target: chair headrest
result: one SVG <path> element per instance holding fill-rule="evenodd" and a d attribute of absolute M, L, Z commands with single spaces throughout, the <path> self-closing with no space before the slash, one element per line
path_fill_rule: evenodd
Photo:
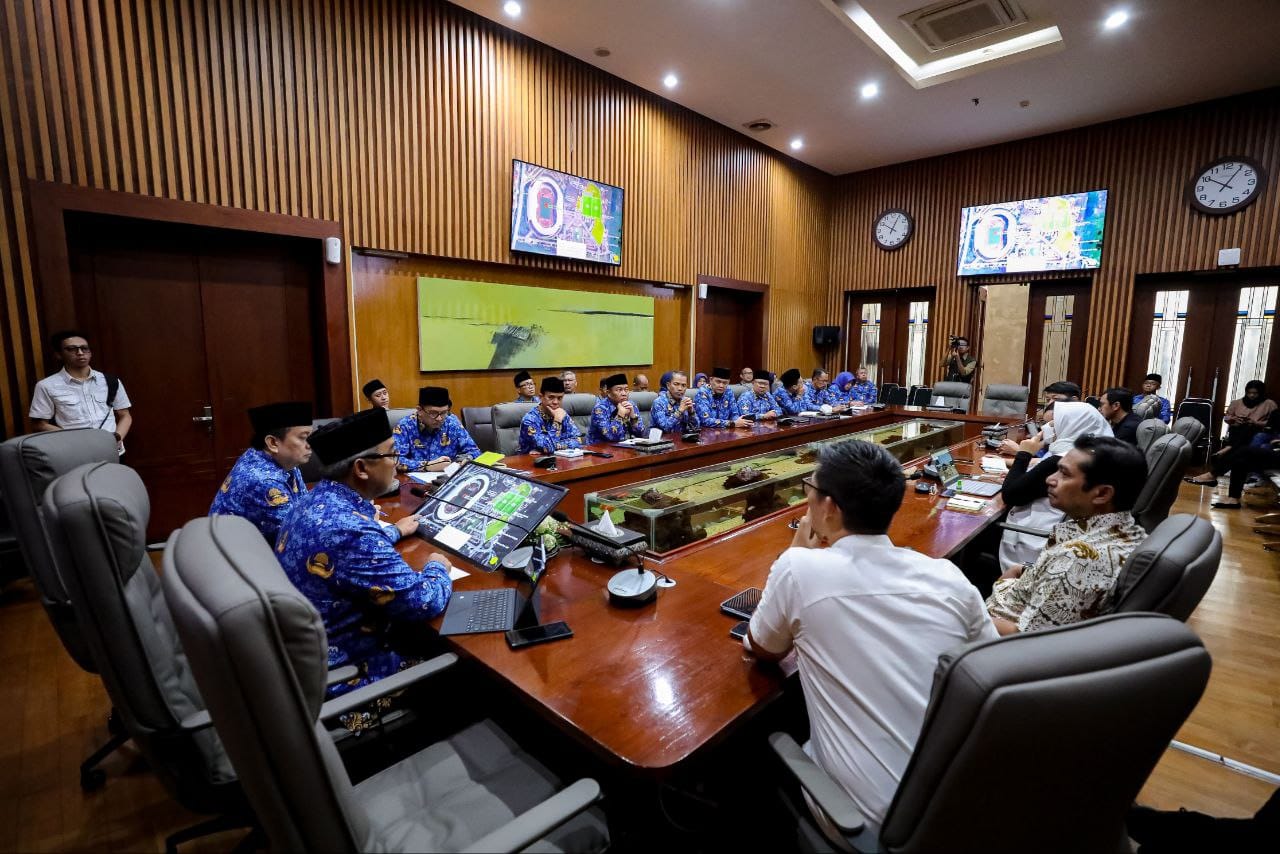
<path fill-rule="evenodd" d="M 939 382 L 934 385 L 931 393 L 935 396 L 947 398 L 966 398 L 970 397 L 972 393 L 972 389 L 969 384 L 960 382 Z"/>
<path fill-rule="evenodd" d="M 135 470 L 118 463 L 95 462 L 79 466 L 55 480 L 46 494 L 43 504 L 51 520 L 65 519 L 72 510 L 81 507 L 90 510 L 106 550 L 107 563 L 121 587 L 125 586 L 144 563 L 146 532 L 150 514 L 149 498 L 142 480 Z M 67 536 L 76 536 L 76 530 L 67 530 L 62 533 Z"/>
<path fill-rule="evenodd" d="M 192 659 L 208 650 L 247 683 L 264 685 L 263 690 L 281 692 L 280 701 L 287 702 L 290 695 L 300 697 L 312 722 L 317 718 L 324 699 L 327 679 L 327 638 L 321 617 L 307 598 L 290 582 L 273 553 L 256 528 L 242 517 L 220 515 L 192 520 L 171 537 L 165 557 L 164 592 L 179 633 Z"/>
<path fill-rule="evenodd" d="M 1109 611 L 1120 612 L 1165 610 L 1164 606 L 1172 593 L 1195 566 L 1203 560 L 1216 560 L 1221 548 L 1220 538 L 1210 522 L 1190 514 L 1175 514 L 1159 523 L 1145 540 L 1129 555 L 1114 585 Z M 1190 614 L 1169 614 L 1177 619 L 1184 619 Z"/>
<path fill-rule="evenodd" d="M 26 488 L 22 492 L 37 506 L 51 482 L 56 478 L 81 465 L 92 462 L 114 462 L 118 460 L 115 438 L 105 430 L 87 429 L 75 429 L 36 433 L 16 437 L 0 444 L 0 470 L 3 470 L 6 500 L 18 498 L 17 483 L 24 483 Z"/>
<path fill-rule="evenodd" d="M 566 412 L 571 416 L 590 416 L 596 400 L 596 396 L 588 393 L 575 393 L 565 395 L 562 404 Z"/>
<path fill-rule="evenodd" d="M 630 393 L 629 398 L 640 410 L 651 408 L 653 403 L 657 396 L 657 392 L 647 391 L 636 391 Z"/>
<path fill-rule="evenodd" d="M 1022 385 L 1000 384 L 988 384 L 986 391 L 986 399 L 1007 400 L 1022 402 L 1027 402 L 1029 395 L 1029 387 Z"/>
<path fill-rule="evenodd" d="M 518 428 L 524 416 L 535 407 L 532 403 L 503 403 L 492 406 L 492 423 L 496 429 L 507 429 Z"/>
<path fill-rule="evenodd" d="M 1168 433 L 1168 426 L 1158 418 L 1148 418 L 1140 422 L 1136 430 L 1138 447 L 1145 452 L 1156 439 Z"/>

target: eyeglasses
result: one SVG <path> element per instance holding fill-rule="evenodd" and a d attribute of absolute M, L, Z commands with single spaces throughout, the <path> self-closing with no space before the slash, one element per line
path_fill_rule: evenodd
<path fill-rule="evenodd" d="M 88 345 L 69 345 L 61 347 L 63 351 L 71 353 L 90 353 L 92 348 Z"/>
<path fill-rule="evenodd" d="M 378 453 L 363 455 L 360 459 L 372 460 L 376 459 L 389 458 L 396 460 L 398 462 L 401 456 L 398 452 L 390 452 L 388 453 Z"/>
<path fill-rule="evenodd" d="M 813 474 L 801 478 L 801 483 L 805 486 L 822 495 L 830 495 L 827 491 L 818 486 L 813 479 Z"/>
<path fill-rule="evenodd" d="M 425 417 L 434 419 L 441 418 L 445 418 L 449 413 L 449 409 L 437 410 L 424 409 L 420 410 Z"/>

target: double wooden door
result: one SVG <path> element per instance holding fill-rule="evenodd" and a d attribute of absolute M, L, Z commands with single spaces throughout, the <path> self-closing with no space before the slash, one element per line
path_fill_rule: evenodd
<path fill-rule="evenodd" d="M 866 367 L 871 380 L 878 385 L 891 382 L 907 387 L 913 385 L 931 385 L 938 377 L 928 350 L 928 323 L 934 300 L 934 288 L 913 288 L 887 291 L 852 291 L 846 293 L 844 370 L 856 371 L 858 367 Z"/>
<path fill-rule="evenodd" d="M 219 484 L 252 437 L 246 409 L 278 400 L 316 400 L 318 384 L 312 293 L 321 271 L 316 241 L 96 216 L 68 217 L 68 238 L 77 316 L 94 346 L 94 367 L 119 375 L 132 402 L 133 427 L 126 441 L 125 461 L 138 471 L 149 489 L 152 513 L 148 536 L 156 539 L 193 517 L 205 514 Z"/>

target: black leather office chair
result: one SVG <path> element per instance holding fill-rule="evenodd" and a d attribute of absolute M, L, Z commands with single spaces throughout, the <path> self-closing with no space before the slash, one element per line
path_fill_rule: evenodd
<path fill-rule="evenodd" d="M 1107 616 L 1069 626 L 1012 636 L 973 645 L 940 660 L 924 724 L 878 835 L 870 833 L 853 800 L 786 733 L 774 733 L 769 742 L 789 773 L 815 804 L 822 818 L 812 822 L 807 809 L 792 798 L 792 814 L 799 817 L 799 846 L 811 850 L 847 850 L 887 852 L 1131 852 L 1125 828 L 1125 815 L 1172 738 L 1202 696 L 1212 663 L 1199 638 L 1180 622 L 1164 615 L 1138 613 Z M 1016 783 L 1009 784 L 1009 768 L 1016 768 Z"/>
<path fill-rule="evenodd" d="M 908 389 L 898 386 L 889 390 L 881 402 L 887 405 L 896 406 L 902 406 L 907 404 L 908 400 Z"/>
<path fill-rule="evenodd" d="M 923 407 L 929 405 L 932 395 L 932 388 L 928 386 L 919 385 L 912 386 L 907 396 L 906 405 Z"/>

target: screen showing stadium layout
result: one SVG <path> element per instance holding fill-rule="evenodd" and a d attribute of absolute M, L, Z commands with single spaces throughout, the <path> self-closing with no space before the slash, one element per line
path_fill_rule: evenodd
<path fill-rule="evenodd" d="M 513 164 L 513 179 L 511 221 L 511 250 L 616 265 L 620 265 L 623 218 L 623 190 L 617 187 L 516 160 Z"/>
<path fill-rule="evenodd" d="M 417 510 L 420 520 L 419 535 L 456 553 L 485 569 L 495 570 L 505 555 L 519 545 L 559 502 L 567 491 L 566 487 L 528 479 L 510 472 L 501 471 L 472 462 L 460 469 L 435 493 L 427 497 Z"/>
<path fill-rule="evenodd" d="M 1107 195 L 1105 190 L 963 208 L 959 243 L 958 276 L 972 275 L 1099 268 L 1101 258 Z"/>

